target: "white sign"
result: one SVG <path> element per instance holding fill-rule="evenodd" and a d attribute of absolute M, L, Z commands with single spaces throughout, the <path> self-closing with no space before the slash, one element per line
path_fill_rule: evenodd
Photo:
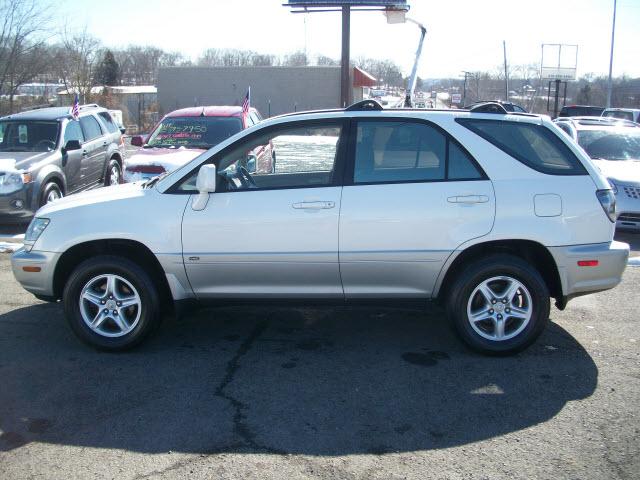
<path fill-rule="evenodd" d="M 557 44 L 542 44 L 541 78 L 551 80 L 576 80 L 578 45 Z"/>
<path fill-rule="evenodd" d="M 462 101 L 462 95 L 460 94 L 452 94 L 451 97 L 451 103 L 460 104 Z"/>

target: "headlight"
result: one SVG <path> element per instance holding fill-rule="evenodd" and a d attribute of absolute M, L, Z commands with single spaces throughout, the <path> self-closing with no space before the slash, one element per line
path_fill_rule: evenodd
<path fill-rule="evenodd" d="M 609 184 L 610 184 L 612 190 L 616 195 L 618 192 L 618 188 L 616 184 L 615 184 L 613 180 L 609 179 L 607 179 Z"/>
<path fill-rule="evenodd" d="M 0 193 L 5 194 L 14 193 L 12 192 L 18 191 L 22 188 L 23 184 L 22 173 L 5 173 L 4 175 L 0 174 Z"/>
<path fill-rule="evenodd" d="M 32 246 L 37 240 L 50 222 L 50 220 L 46 218 L 34 218 L 29 225 L 25 235 L 24 243 Z"/>

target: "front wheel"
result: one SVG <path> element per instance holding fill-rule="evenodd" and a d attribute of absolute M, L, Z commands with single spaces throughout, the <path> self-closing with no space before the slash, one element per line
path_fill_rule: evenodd
<path fill-rule="evenodd" d="M 56 182 L 48 182 L 43 188 L 41 193 L 40 200 L 40 206 L 43 206 L 54 201 L 59 199 L 63 197 L 63 193 L 59 186 Z"/>
<path fill-rule="evenodd" d="M 550 307 L 549 292 L 547 286 L 537 270 L 518 257 L 500 254 L 474 262 L 459 274 L 450 288 L 447 303 L 447 315 L 461 338 L 471 348 L 484 354 L 497 355 L 508 355 L 522 350 L 534 342 L 544 329 L 548 321 Z"/>
<path fill-rule="evenodd" d="M 66 284 L 63 295 L 65 315 L 72 330 L 84 342 L 98 349 L 115 351 L 131 348 L 143 340 L 160 321 L 160 306 L 157 288 L 148 273 L 138 265 L 125 258 L 107 255 L 92 258 L 83 262 L 74 270 Z"/>

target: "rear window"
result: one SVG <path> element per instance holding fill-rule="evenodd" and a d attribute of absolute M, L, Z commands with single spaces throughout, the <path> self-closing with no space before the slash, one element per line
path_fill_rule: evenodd
<path fill-rule="evenodd" d="M 456 121 L 522 163 L 535 170 L 544 173 L 554 175 L 586 175 L 586 171 L 578 159 L 556 134 L 544 126 L 526 123 L 494 120 L 474 119 L 457 119 Z"/>
<path fill-rule="evenodd" d="M 209 149 L 242 130 L 242 120 L 238 117 L 172 117 L 164 119 L 161 123 L 152 133 L 147 142 L 147 147 L 185 147 Z"/>
<path fill-rule="evenodd" d="M 581 106 L 572 106 L 568 107 L 563 107 L 560 112 L 558 116 L 561 117 L 586 116 L 600 116 L 604 110 L 604 107 Z"/>
<path fill-rule="evenodd" d="M 632 112 L 624 111 L 605 111 L 602 116 L 607 117 L 620 119 L 633 121 L 633 114 Z"/>

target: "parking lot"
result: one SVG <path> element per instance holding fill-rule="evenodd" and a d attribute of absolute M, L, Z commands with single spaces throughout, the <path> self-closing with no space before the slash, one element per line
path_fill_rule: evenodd
<path fill-rule="evenodd" d="M 640 328 L 637 315 L 640 268 L 628 267 L 622 284 L 614 290 L 574 300 L 563 313 L 552 308 L 550 327 L 529 350 L 510 358 L 488 358 L 468 352 L 445 324 L 443 311 L 433 306 L 426 310 L 361 307 L 294 309 L 274 306 L 209 309 L 176 321 L 167 321 L 149 342 L 126 354 L 101 354 L 79 343 L 66 326 L 60 305 L 42 303 L 20 288 L 10 273 L 9 255 L 0 253 L 0 478 L 243 478 L 361 478 L 365 479 L 438 478 L 636 478 L 640 467 L 640 421 L 637 408 L 640 397 Z M 635 235 L 619 235 L 639 255 L 640 243 Z"/>

